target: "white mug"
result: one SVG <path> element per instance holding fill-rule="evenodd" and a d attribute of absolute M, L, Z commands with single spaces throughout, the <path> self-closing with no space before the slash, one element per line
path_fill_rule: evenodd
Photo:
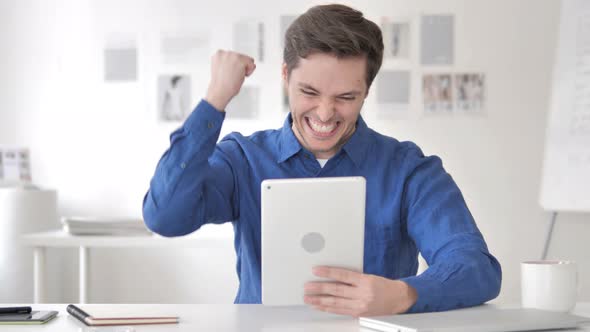
<path fill-rule="evenodd" d="M 572 261 L 554 261 L 544 260 L 542 261 L 529 261 L 521 263 L 521 284 L 522 308 L 528 308 L 564 312 L 569 312 L 575 307 L 578 287 L 577 264 Z"/>

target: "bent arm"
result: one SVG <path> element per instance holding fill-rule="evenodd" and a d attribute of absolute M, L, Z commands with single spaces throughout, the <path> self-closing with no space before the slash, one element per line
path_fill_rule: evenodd
<path fill-rule="evenodd" d="M 417 312 L 440 311 L 478 305 L 494 298 L 499 294 L 501 283 L 501 266 L 494 256 L 490 254 L 483 237 L 478 229 L 459 189 L 453 179 L 442 167 L 442 163 L 438 157 L 424 157 L 418 148 L 411 152 L 417 161 L 413 171 L 407 181 L 404 196 L 404 212 L 408 232 L 415 242 L 430 267 L 420 275 L 400 279 L 415 289 L 418 295 L 417 301 L 408 312 Z"/>
<path fill-rule="evenodd" d="M 193 232 L 206 223 L 220 223 L 236 219 L 237 211 L 235 200 L 236 193 L 234 173 L 226 151 L 232 142 L 228 141 L 216 145 L 225 113 L 218 111 L 206 101 L 202 100 L 181 127 L 171 134 L 170 146 L 159 161 L 154 175 L 150 183 L 150 187 L 143 200 L 143 215 L 147 227 L 156 233 L 166 236 L 179 236 Z"/>

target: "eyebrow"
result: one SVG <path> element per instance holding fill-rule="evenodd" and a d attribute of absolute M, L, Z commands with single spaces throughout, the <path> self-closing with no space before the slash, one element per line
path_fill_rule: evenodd
<path fill-rule="evenodd" d="M 314 92 L 319 93 L 319 91 L 310 85 L 306 83 L 298 83 L 298 86 L 305 89 L 311 90 Z M 354 96 L 362 94 L 361 93 L 361 92 L 357 90 L 353 90 L 351 91 L 345 92 L 337 95 L 337 96 L 350 95 L 354 95 Z"/>

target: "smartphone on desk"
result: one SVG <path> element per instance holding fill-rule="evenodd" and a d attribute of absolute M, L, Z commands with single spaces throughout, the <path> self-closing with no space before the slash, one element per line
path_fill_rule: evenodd
<path fill-rule="evenodd" d="M 40 324 L 44 324 L 52 319 L 58 315 L 58 311 L 32 311 L 29 313 L 16 313 L 0 314 L 0 325 L 17 325 Z"/>

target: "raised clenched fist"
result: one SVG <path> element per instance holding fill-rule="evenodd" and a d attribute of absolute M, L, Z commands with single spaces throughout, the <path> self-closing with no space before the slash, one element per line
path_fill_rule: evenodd
<path fill-rule="evenodd" d="M 205 99 L 219 111 L 224 111 L 231 99 L 238 94 L 243 84 L 246 77 L 252 74 L 256 67 L 254 59 L 246 55 L 230 51 L 219 50 L 211 57 L 211 78 Z"/>

